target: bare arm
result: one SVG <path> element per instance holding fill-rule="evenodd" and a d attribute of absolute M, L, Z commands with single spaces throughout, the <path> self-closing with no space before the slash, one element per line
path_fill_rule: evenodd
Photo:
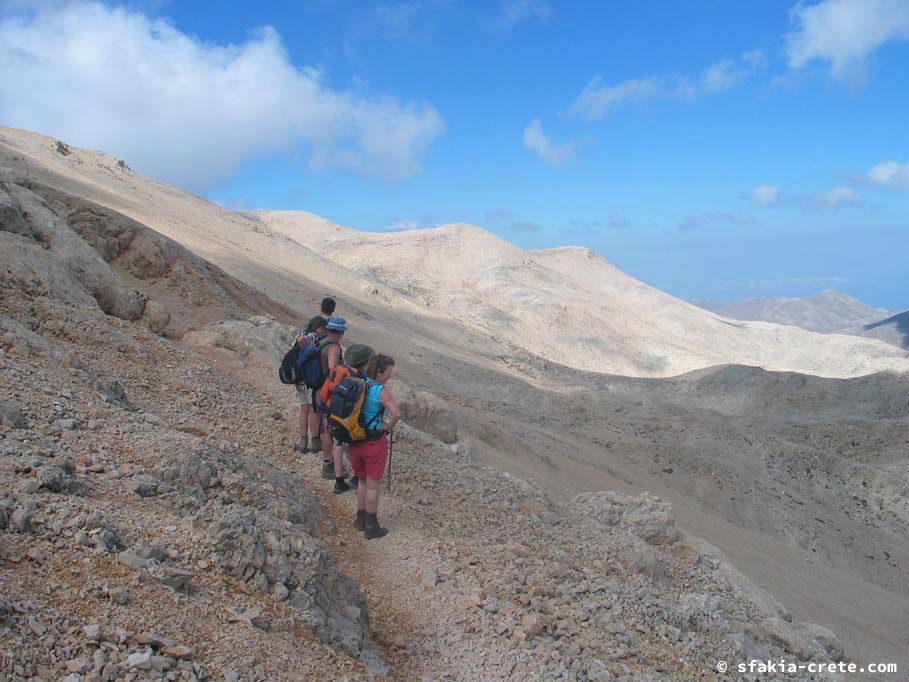
<path fill-rule="evenodd" d="M 379 398 L 380 404 L 386 409 L 386 416 L 382 428 L 386 431 L 391 431 L 401 417 L 401 412 L 394 399 L 387 387 L 380 392 Z"/>
<path fill-rule="evenodd" d="M 338 345 L 333 345 L 328 348 L 326 352 L 326 356 L 329 373 L 338 365 L 341 350 Z"/>

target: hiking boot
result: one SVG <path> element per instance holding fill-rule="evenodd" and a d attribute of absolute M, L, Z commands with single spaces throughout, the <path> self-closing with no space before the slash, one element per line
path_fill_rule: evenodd
<path fill-rule="evenodd" d="M 354 528 L 359 531 L 364 531 L 366 527 L 366 514 L 365 510 L 357 510 L 355 519 L 354 524 Z"/>
<path fill-rule="evenodd" d="M 349 483 L 351 488 L 353 489 L 357 489 L 359 484 L 359 480 L 358 476 L 355 475 L 350 478 Z"/>
<path fill-rule="evenodd" d="M 374 539 L 383 537 L 388 534 L 389 530 L 386 528 L 379 526 L 378 521 L 366 521 L 364 532 L 364 537 L 367 539 Z"/>
<path fill-rule="evenodd" d="M 331 480 L 335 478 L 334 473 L 334 465 L 332 460 L 323 460 L 322 471 L 322 478 L 327 480 Z"/>
<path fill-rule="evenodd" d="M 336 494 L 341 494 L 350 490 L 351 490 L 351 486 L 345 481 L 341 478 L 336 480 L 332 491 Z"/>

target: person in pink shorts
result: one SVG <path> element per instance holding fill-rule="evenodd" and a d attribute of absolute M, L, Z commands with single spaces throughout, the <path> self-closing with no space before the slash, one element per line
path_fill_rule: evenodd
<path fill-rule="evenodd" d="M 349 457 L 354 473 L 366 484 L 357 486 L 357 511 L 354 527 L 364 532 L 365 539 L 384 537 L 389 531 L 379 525 L 378 510 L 380 482 L 384 472 L 389 450 L 388 434 L 400 419 L 401 413 L 393 397 L 385 384 L 392 376 L 395 364 L 393 357 L 377 354 L 367 365 L 367 388 L 361 413 L 370 437 L 366 440 L 352 443 L 349 448 Z"/>

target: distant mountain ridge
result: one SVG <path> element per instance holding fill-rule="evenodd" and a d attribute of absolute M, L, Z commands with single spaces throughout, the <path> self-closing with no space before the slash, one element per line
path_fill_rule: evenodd
<path fill-rule="evenodd" d="M 796 326 L 811 331 L 826 333 L 840 332 L 851 333 L 854 328 L 872 324 L 893 315 L 892 311 L 872 307 L 846 294 L 830 289 L 808 297 L 756 297 L 735 301 L 699 300 L 691 301 L 696 305 L 729 318 L 751 321 L 763 321 Z"/>

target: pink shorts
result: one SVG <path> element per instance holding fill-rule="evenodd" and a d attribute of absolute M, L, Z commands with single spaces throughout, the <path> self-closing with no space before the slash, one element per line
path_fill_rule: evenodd
<path fill-rule="evenodd" d="M 360 478 L 369 478 L 377 480 L 383 477 L 388 454 L 388 443 L 387 435 L 377 440 L 360 441 L 349 446 L 349 455 L 351 466 L 355 474 Z"/>

